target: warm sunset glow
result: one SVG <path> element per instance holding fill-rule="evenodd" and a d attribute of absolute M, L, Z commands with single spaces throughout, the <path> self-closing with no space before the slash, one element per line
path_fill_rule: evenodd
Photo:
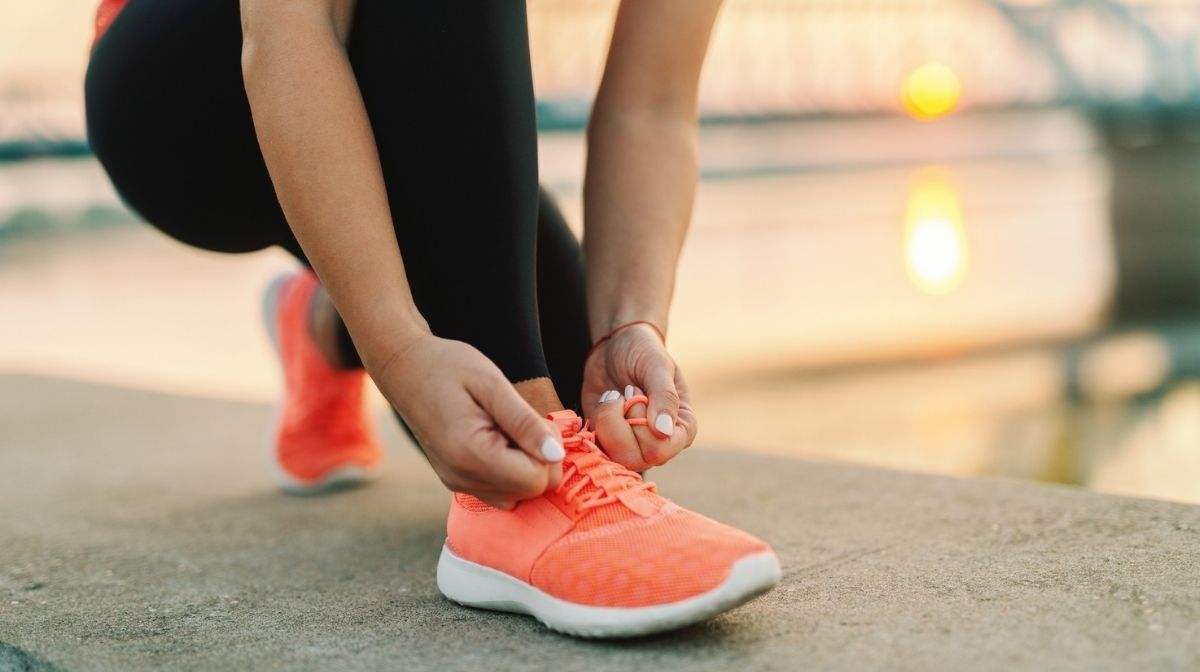
<path fill-rule="evenodd" d="M 948 176 L 940 171 L 927 170 L 918 174 L 909 195 L 906 217 L 905 242 L 906 266 L 910 280 L 922 291 L 937 296 L 948 294 L 961 284 L 967 266 L 967 244 L 964 223 L 958 196 Z"/>
<path fill-rule="evenodd" d="M 906 78 L 902 92 L 902 99 L 906 110 L 913 117 L 919 119 L 933 119 L 946 115 L 956 107 L 961 95 L 961 86 L 959 78 L 952 69 L 942 63 L 928 63 L 913 70 Z"/>

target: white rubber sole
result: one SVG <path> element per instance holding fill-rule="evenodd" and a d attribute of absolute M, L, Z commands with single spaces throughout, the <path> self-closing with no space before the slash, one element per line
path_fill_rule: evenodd
<path fill-rule="evenodd" d="M 743 604 L 769 591 L 781 579 L 781 569 L 777 557 L 770 551 L 749 556 L 736 562 L 725 581 L 712 590 L 685 600 L 662 605 L 633 608 L 587 606 L 561 600 L 507 574 L 461 558 L 444 545 L 438 565 L 437 580 L 439 590 L 449 599 L 464 606 L 531 615 L 553 630 L 576 636 L 592 638 L 620 638 L 641 636 L 673 630 L 703 621 Z"/>
<path fill-rule="evenodd" d="M 304 481 L 287 474 L 279 464 L 277 460 L 273 460 L 273 480 L 285 493 L 298 496 L 310 496 L 330 493 L 363 485 L 375 479 L 379 475 L 377 470 L 369 469 L 356 465 L 348 465 L 334 469 L 315 481 Z"/>
<path fill-rule="evenodd" d="M 331 470 L 318 479 L 312 480 L 302 480 L 288 473 L 278 459 L 275 446 L 275 438 L 278 434 L 278 426 L 282 419 L 282 403 L 275 408 L 275 418 L 267 441 L 269 462 L 272 479 L 281 490 L 290 495 L 303 496 L 320 495 L 355 487 L 365 484 L 375 479 L 379 473 L 379 469 L 371 469 L 355 464 L 350 464 Z M 279 294 L 283 286 L 292 274 L 285 274 L 275 278 L 269 285 L 265 293 L 262 305 L 262 318 L 269 337 L 277 356 L 281 356 L 277 326 L 275 322 L 275 309 L 278 304 Z"/>

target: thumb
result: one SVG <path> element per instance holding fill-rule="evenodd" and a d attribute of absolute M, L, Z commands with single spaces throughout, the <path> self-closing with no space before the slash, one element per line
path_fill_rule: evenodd
<path fill-rule="evenodd" d="M 483 410 L 490 415 L 502 433 L 506 436 L 521 450 L 540 463 L 559 463 L 566 454 L 557 427 L 543 418 L 518 394 L 513 386 L 499 374 L 474 381 L 469 387 L 469 391 Z"/>
<path fill-rule="evenodd" d="M 672 436 L 679 413 L 680 397 L 675 385 L 675 364 L 668 358 L 664 358 L 651 366 L 645 381 L 645 388 L 649 401 L 647 412 L 648 428 L 660 439 Z"/>

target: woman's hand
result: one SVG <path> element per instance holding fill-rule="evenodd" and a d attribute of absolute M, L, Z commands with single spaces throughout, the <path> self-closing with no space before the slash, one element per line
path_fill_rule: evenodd
<path fill-rule="evenodd" d="M 639 472 L 665 463 L 694 442 L 697 431 L 697 419 L 690 405 L 688 390 L 682 374 L 655 331 L 647 325 L 635 325 L 620 330 L 600 346 L 585 363 L 582 393 L 583 407 L 594 424 L 600 444 L 609 457 L 626 467 Z M 623 412 L 623 401 L 629 396 L 642 393 L 649 397 L 649 407 L 632 407 L 630 417 L 647 417 L 646 426 L 629 426 Z M 605 402 L 599 400 L 611 391 L 617 391 L 617 396 L 609 394 Z"/>
<path fill-rule="evenodd" d="M 425 334 L 417 337 L 385 359 L 372 376 L 380 390 L 411 428 L 434 471 L 449 489 L 475 496 L 497 508 L 510 509 L 519 501 L 536 497 L 561 482 L 561 461 L 564 454 L 560 432 L 554 423 L 539 416 L 520 396 L 498 368 L 479 351 L 465 343 Z"/>

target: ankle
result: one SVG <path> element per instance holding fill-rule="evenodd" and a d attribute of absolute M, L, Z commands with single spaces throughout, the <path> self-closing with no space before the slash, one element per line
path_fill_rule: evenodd
<path fill-rule="evenodd" d="M 514 387 L 520 396 L 533 407 L 535 411 L 544 416 L 548 413 L 561 410 L 565 408 L 558 396 L 549 377 L 540 377 L 515 383 Z"/>
<path fill-rule="evenodd" d="M 332 367 L 338 369 L 348 368 L 349 364 L 341 351 L 339 332 L 341 318 L 324 289 L 318 286 L 312 297 L 309 313 L 309 331 L 315 345 L 327 363 Z"/>

